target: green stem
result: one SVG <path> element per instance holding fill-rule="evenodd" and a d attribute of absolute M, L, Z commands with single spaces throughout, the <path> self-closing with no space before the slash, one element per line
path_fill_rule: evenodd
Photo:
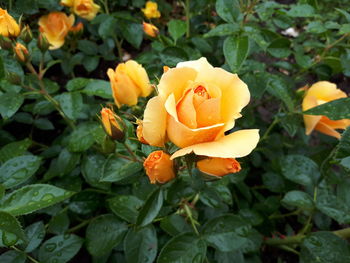
<path fill-rule="evenodd" d="M 34 263 L 41 263 L 29 255 L 27 254 L 23 251 L 14 246 L 11 246 L 12 249 L 18 252 L 23 253 L 25 254 L 28 259 Z"/>
<path fill-rule="evenodd" d="M 79 224 L 67 230 L 66 233 L 71 233 L 75 232 L 80 229 L 84 227 L 90 223 L 90 222 L 96 218 L 97 217 L 94 217 L 83 221 Z"/>
<path fill-rule="evenodd" d="M 192 216 L 192 213 L 189 207 L 187 207 L 189 206 L 185 204 L 184 207 L 187 217 L 190 221 L 192 227 L 194 231 L 198 236 L 199 234 L 199 232 L 196 226 L 196 224 L 197 224 L 199 223 L 195 221 Z"/>
<path fill-rule="evenodd" d="M 108 3 L 108 0 L 104 0 L 102 1 L 106 14 L 107 14 L 111 13 L 109 11 Z"/>
<path fill-rule="evenodd" d="M 191 19 L 190 14 L 190 0 L 186 0 L 185 4 L 186 26 L 186 37 L 189 38 L 190 36 L 190 17 Z"/>
<path fill-rule="evenodd" d="M 296 210 L 292 212 L 285 214 L 276 214 L 278 215 L 273 214 L 269 216 L 269 219 L 274 219 L 279 218 L 290 217 L 288 216 L 298 215 L 300 212 L 299 208 L 298 210 Z"/>
<path fill-rule="evenodd" d="M 129 146 L 124 142 L 123 144 L 127 151 L 130 155 L 131 156 L 133 161 L 142 163 L 144 162 L 137 157 L 137 156 Z"/>
<path fill-rule="evenodd" d="M 279 121 L 279 119 L 275 118 L 274 120 L 267 129 L 264 134 L 260 140 L 261 141 L 265 140 L 268 136 L 271 131 L 274 127 Z"/>
<path fill-rule="evenodd" d="M 116 44 L 118 55 L 120 62 L 124 61 L 123 60 L 123 54 L 122 45 L 122 41 L 118 41 L 120 40 L 116 37 L 114 37 L 115 42 Z"/>

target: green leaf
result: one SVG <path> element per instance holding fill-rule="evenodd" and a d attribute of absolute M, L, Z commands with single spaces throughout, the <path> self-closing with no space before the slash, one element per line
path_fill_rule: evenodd
<path fill-rule="evenodd" d="M 168 28 L 170 36 L 174 39 L 174 40 L 176 44 L 176 41 L 186 33 L 186 22 L 179 20 L 173 19 L 168 22 Z"/>
<path fill-rule="evenodd" d="M 128 42 L 134 47 L 138 49 L 140 46 L 142 42 L 143 36 L 143 29 L 141 24 L 137 23 L 130 23 L 130 21 L 127 21 L 118 25 L 120 26 L 122 31 L 121 31 L 123 36 L 127 42 Z"/>
<path fill-rule="evenodd" d="M 33 251 L 40 245 L 43 240 L 45 236 L 45 227 L 42 221 L 38 222 L 37 222 L 30 225 L 25 229 L 25 232 L 28 238 L 28 244 L 25 249 L 25 252 L 29 253 Z"/>
<path fill-rule="evenodd" d="M 68 174 L 79 164 L 80 158 L 80 154 L 70 152 L 65 148 L 61 150 L 57 159 L 53 159 L 50 164 L 49 170 L 45 173 L 44 177 L 45 181 L 58 176 L 60 177 L 64 177 L 63 176 Z"/>
<path fill-rule="evenodd" d="M 158 244 L 156 231 L 153 225 L 148 226 L 137 230 L 136 229 L 130 228 L 125 238 L 124 243 L 124 247 L 125 255 L 127 262 L 138 263 L 151 263 L 155 260 L 157 253 Z"/>
<path fill-rule="evenodd" d="M 119 195 L 109 200 L 108 199 L 109 206 L 113 213 L 130 223 L 136 223 L 137 215 L 138 217 L 139 212 L 138 212 L 143 203 L 143 201 L 132 195 Z"/>
<path fill-rule="evenodd" d="M 217 0 L 216 3 L 216 10 L 218 14 L 221 18 L 227 22 L 229 22 L 233 23 L 241 20 L 242 16 L 240 12 L 240 6 L 238 1 L 236 0 Z"/>
<path fill-rule="evenodd" d="M 20 224 L 16 218 L 12 215 L 6 212 L 2 211 L 0 211 L 0 230 L 5 231 L 9 233 L 13 234 L 18 237 L 17 238 L 23 240 L 21 241 L 27 242 L 27 239 L 25 234 L 20 225 Z"/>
<path fill-rule="evenodd" d="M 109 81 L 101 80 L 91 80 L 87 85 L 82 91 L 82 93 L 84 93 L 90 96 L 98 96 L 107 99 L 111 99 L 113 98 L 112 93 L 111 86 Z"/>
<path fill-rule="evenodd" d="M 61 94 L 54 97 L 59 103 L 61 107 L 63 112 L 65 113 L 67 117 L 73 120 L 76 120 L 79 116 L 79 115 L 82 110 L 83 106 L 83 102 L 81 94 L 78 92 L 65 92 Z"/>
<path fill-rule="evenodd" d="M 339 32 L 339 34 L 345 34 L 350 33 L 350 23 L 346 24 L 344 24 L 340 27 Z"/>
<path fill-rule="evenodd" d="M 31 146 L 32 142 L 30 139 L 26 138 L 26 139 L 20 141 L 16 141 L 8 144 L 4 146 L 0 149 L 0 163 L 3 163 L 10 159 L 24 154 L 30 146 Z"/>
<path fill-rule="evenodd" d="M 38 118 L 40 119 L 35 119 L 33 124 L 34 124 L 35 127 L 42 130 L 54 130 L 55 128 L 50 120 L 43 118 Z"/>
<path fill-rule="evenodd" d="M 285 58 L 289 56 L 292 52 L 292 51 L 290 47 L 291 43 L 287 38 L 277 38 L 270 43 L 267 49 L 267 50 L 273 57 L 280 58 Z"/>
<path fill-rule="evenodd" d="M 83 123 L 78 126 L 71 134 L 69 140 L 68 147 L 69 151 L 74 152 L 83 152 L 90 148 L 94 143 L 95 142 L 94 133 L 100 126 L 96 123 L 92 123 L 88 122 L 89 123 Z"/>
<path fill-rule="evenodd" d="M 317 165 L 314 161 L 309 158 L 305 156 L 299 155 L 288 155 L 281 159 L 280 163 L 282 171 L 283 176 L 293 182 L 306 186 L 313 186 L 319 176 L 319 170 Z"/>
<path fill-rule="evenodd" d="M 84 39 L 82 40 L 78 40 L 78 44 L 77 48 L 85 54 L 88 55 L 96 55 L 98 51 L 98 47 L 96 43 L 95 42 Z"/>
<path fill-rule="evenodd" d="M 61 212 L 51 218 L 48 224 L 48 231 L 49 233 L 58 234 L 62 234 L 66 232 L 68 230 L 70 222 L 69 218 L 66 211 L 62 211 L 64 212 Z"/>
<path fill-rule="evenodd" d="M 312 115 L 323 115 L 328 117 L 329 119 L 334 120 L 349 119 L 350 117 L 350 98 L 342 98 L 340 99 L 334 100 L 320 105 L 303 112 L 303 114 Z"/>
<path fill-rule="evenodd" d="M 350 156 L 350 127 L 348 127 L 342 134 L 342 136 L 336 148 L 334 156 L 334 159 L 341 159 Z"/>
<path fill-rule="evenodd" d="M 295 190 L 293 191 L 291 191 L 286 194 L 281 201 L 284 205 L 298 208 L 299 209 L 306 209 L 310 210 L 314 208 L 312 197 L 308 194 L 304 192 Z"/>
<path fill-rule="evenodd" d="M 127 230 L 127 225 L 112 214 L 104 214 L 106 215 L 101 215 L 92 221 L 87 228 L 86 233 L 86 245 L 88 250 L 91 255 L 99 257 L 107 254 L 111 252 L 113 248 L 117 246 L 122 240 Z"/>
<path fill-rule="evenodd" d="M 12 188 L 26 181 L 33 175 L 34 175 L 39 168 L 41 162 L 41 158 L 33 155 L 27 155 L 23 156 L 15 157 L 5 162 L 0 168 L 0 183 L 7 188 Z"/>
<path fill-rule="evenodd" d="M 23 95 L 18 93 L 12 92 L 7 92 L 0 95 L 0 113 L 2 117 L 2 118 L 7 119 L 13 116 L 18 110 L 21 106 L 24 100 L 24 99 Z"/>
<path fill-rule="evenodd" d="M 349 24 L 350 22 L 350 14 L 346 11 L 342 9 L 336 8 L 334 9 L 336 10 L 342 14 L 346 19 Z"/>
<path fill-rule="evenodd" d="M 109 15 L 105 14 L 102 14 L 98 16 L 93 20 L 98 20 L 96 19 L 101 18 L 102 23 L 100 23 L 98 30 L 98 34 L 104 39 L 115 36 L 115 32 L 117 31 L 118 23 L 117 19 Z"/>
<path fill-rule="evenodd" d="M 39 261 L 42 263 L 66 263 L 76 255 L 79 251 L 83 243 L 83 239 L 73 234 L 67 234 L 55 236 L 49 239 L 42 244 L 39 251 Z"/>
<path fill-rule="evenodd" d="M 232 215 L 225 215 L 213 219 L 206 223 L 202 231 L 204 239 L 212 246 L 217 249 L 223 252 L 227 252 L 240 249 L 250 245 L 249 235 L 252 231 L 252 227 L 244 220 L 238 216 Z"/>
<path fill-rule="evenodd" d="M 47 184 L 31 184 L 33 185 L 28 185 L 16 190 L 9 194 L 5 196 L 0 205 L 0 210 L 7 212 L 15 216 L 28 214 L 41 209 L 62 201 L 72 196 L 75 193 Z"/>
<path fill-rule="evenodd" d="M 167 47 L 159 53 L 159 56 L 163 64 L 164 64 L 170 67 L 174 67 L 175 66 L 180 62 L 188 60 L 188 57 L 185 51 L 182 49 L 175 47 Z"/>
<path fill-rule="evenodd" d="M 9 263 L 25 263 L 27 258 L 25 253 L 13 250 L 8 250 L 10 251 L 5 252 L 0 255 L 0 262 Z"/>
<path fill-rule="evenodd" d="M 326 32 L 327 30 L 322 22 L 318 21 L 313 21 L 311 22 L 310 22 L 306 28 L 306 31 L 312 33 L 316 34 L 320 34 Z"/>
<path fill-rule="evenodd" d="M 173 214 L 171 215 L 166 217 L 161 220 L 160 227 L 171 236 L 175 236 L 182 233 L 191 231 L 191 227 L 189 225 L 186 221 L 184 217 L 177 214 Z"/>
<path fill-rule="evenodd" d="M 243 63 L 247 57 L 247 56 L 249 52 L 249 40 L 247 36 L 242 36 L 244 37 L 229 37 L 225 39 L 223 50 L 224 48 L 224 54 L 225 58 L 231 69 L 234 73 L 238 72 Z"/>
<path fill-rule="evenodd" d="M 102 182 L 119 182 L 126 179 L 130 178 L 134 178 L 134 176 L 138 174 L 143 168 L 143 166 L 141 163 L 132 161 L 128 161 L 124 159 L 118 158 L 109 158 L 104 165 L 103 177 L 99 180 Z"/>
<path fill-rule="evenodd" d="M 270 94 L 279 99 L 283 101 L 287 107 L 289 111 L 293 111 L 294 109 L 294 103 L 290 93 L 288 89 L 288 85 L 284 79 L 276 75 L 272 75 L 268 83 L 267 84 L 267 90 Z"/>
<path fill-rule="evenodd" d="M 229 23 L 231 24 L 221 24 L 212 29 L 208 32 L 203 35 L 203 37 L 207 38 L 210 37 L 215 37 L 222 36 L 231 35 L 238 32 L 240 28 L 238 24 L 234 23 Z"/>
<path fill-rule="evenodd" d="M 5 78 L 5 70 L 3 58 L 4 57 L 0 56 L 0 80 L 4 78 Z"/>
<path fill-rule="evenodd" d="M 305 238 L 302 243 L 301 246 L 300 262 L 303 263 L 350 263 L 350 248 L 348 242 L 344 240 L 330 232 L 321 231 L 312 233 Z"/>
<path fill-rule="evenodd" d="M 157 263 L 184 263 L 203 262 L 205 258 L 206 252 L 206 245 L 205 241 L 201 239 L 193 233 L 183 233 L 173 238 L 166 243 L 160 253 L 158 257 Z"/>
<path fill-rule="evenodd" d="M 69 91 L 76 91 L 81 89 L 85 87 L 91 80 L 86 78 L 82 78 L 78 77 L 80 78 L 75 78 L 68 81 L 66 85 L 66 89 Z"/>
<path fill-rule="evenodd" d="M 86 181 L 86 182 L 95 187 L 103 189 L 109 189 L 110 184 L 108 183 L 100 182 L 101 177 L 102 179 L 103 173 L 103 167 L 106 160 L 103 155 L 97 154 L 92 154 L 90 155 L 85 155 L 83 159 L 81 165 L 81 170 L 82 174 Z"/>
<path fill-rule="evenodd" d="M 293 5 L 291 9 L 287 12 L 287 15 L 291 17 L 312 17 L 314 14 L 314 9 L 311 5 L 305 4 L 299 4 L 297 5 Z"/>
<path fill-rule="evenodd" d="M 159 188 L 158 188 L 149 196 L 140 211 L 136 221 L 136 224 L 142 227 L 147 225 L 149 224 L 155 219 L 159 212 L 163 204 L 163 191 Z"/>

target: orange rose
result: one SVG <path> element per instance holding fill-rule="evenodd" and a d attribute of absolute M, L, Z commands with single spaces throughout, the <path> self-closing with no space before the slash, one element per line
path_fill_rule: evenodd
<path fill-rule="evenodd" d="M 315 107 L 324 103 L 338 99 L 347 97 L 346 93 L 337 88 L 336 85 L 327 81 L 321 81 L 314 84 L 306 91 L 305 96 L 302 103 L 303 112 L 311 108 Z M 327 116 L 308 115 L 304 115 L 304 121 L 306 130 L 306 134 L 309 135 L 314 129 L 327 135 L 335 137 L 340 139 L 341 135 L 335 129 L 346 129 L 346 127 L 350 125 L 350 119 L 336 120 L 330 120 Z"/>
<path fill-rule="evenodd" d="M 146 171 L 146 173 L 149 178 L 151 183 L 154 184 L 157 182 L 160 183 L 165 183 L 175 178 L 175 175 L 173 166 L 173 162 L 174 161 L 170 160 L 170 155 L 167 154 L 162 151 L 158 150 L 160 151 L 155 151 L 150 154 L 144 162 L 144 167 Z"/>
<path fill-rule="evenodd" d="M 199 170 L 210 175 L 220 177 L 231 173 L 235 173 L 240 171 L 241 169 L 240 163 L 235 160 L 236 159 L 230 158 L 206 158 L 208 159 L 204 159 L 197 162 L 197 166 Z"/>
<path fill-rule="evenodd" d="M 18 61 L 25 63 L 28 61 L 29 57 L 29 53 L 26 47 L 18 42 L 17 42 L 14 48 L 14 52 Z"/>
<path fill-rule="evenodd" d="M 108 136 L 112 138 L 114 140 L 122 141 L 124 138 L 124 134 L 122 124 L 122 119 L 114 113 L 111 109 L 107 108 L 103 108 L 100 113 L 101 115 L 101 121 L 103 125 L 104 129 Z"/>
<path fill-rule="evenodd" d="M 148 19 L 155 18 L 159 18 L 161 15 L 159 11 L 158 12 L 158 7 L 157 3 L 151 1 L 147 1 L 144 9 L 141 10 Z"/>
<path fill-rule="evenodd" d="M 39 29 L 42 33 L 50 44 L 51 45 L 50 49 L 58 49 L 64 44 L 66 36 L 73 25 L 75 20 L 74 15 L 67 16 L 64 12 L 52 12 L 47 15 L 41 16 L 38 23 L 40 27 Z"/>
<path fill-rule="evenodd" d="M 149 80 L 147 73 L 143 67 L 135 61 L 130 60 L 125 63 L 120 63 L 115 70 L 111 69 L 112 68 L 108 69 L 107 73 L 109 77 L 111 84 L 112 91 L 115 102 L 118 107 L 121 107 L 122 104 L 126 104 L 130 106 L 136 105 L 139 96 L 146 97 L 152 92 L 152 87 Z"/>
<path fill-rule="evenodd" d="M 8 14 L 7 10 L 0 8 L 0 35 L 7 37 L 17 37 L 20 33 L 20 28 L 19 26 L 13 17 Z"/>
<path fill-rule="evenodd" d="M 72 12 L 73 12 L 77 15 L 88 20 L 90 20 L 94 19 L 96 15 L 99 11 L 100 10 L 100 6 L 96 4 L 95 4 L 93 0 L 61 0 L 61 4 L 71 8 Z"/>
<path fill-rule="evenodd" d="M 258 129 L 240 130 L 225 136 L 225 131 L 229 130 L 234 126 L 235 120 L 241 116 L 240 112 L 248 103 L 250 99 L 250 94 L 246 84 L 235 74 L 230 73 L 220 68 L 213 68 L 204 57 L 198 60 L 179 63 L 176 68 L 168 69 L 161 78 L 158 87 L 159 95 L 149 100 L 144 113 L 143 128 L 143 138 L 152 146 L 163 146 L 167 138 L 181 149 L 173 154 L 172 159 L 193 152 L 198 155 L 225 158 L 236 158 L 248 155 L 256 146 L 259 140 Z"/>
<path fill-rule="evenodd" d="M 143 22 L 143 29 L 145 33 L 146 34 L 151 37 L 157 37 L 157 36 L 159 33 L 159 29 L 155 26 L 154 25 L 149 23 Z"/>

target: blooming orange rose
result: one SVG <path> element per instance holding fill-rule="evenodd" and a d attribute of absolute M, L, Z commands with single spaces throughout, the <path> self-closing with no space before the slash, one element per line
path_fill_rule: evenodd
<path fill-rule="evenodd" d="M 156 37 L 158 35 L 159 31 L 159 29 L 155 26 L 154 25 L 149 23 L 143 22 L 143 29 L 145 33 L 146 34 L 151 37 Z"/>
<path fill-rule="evenodd" d="M 114 113 L 111 109 L 107 108 L 103 108 L 100 113 L 101 115 L 101 121 L 105 130 L 108 136 L 115 140 L 122 141 L 124 138 L 124 134 L 122 125 L 122 119 Z"/>
<path fill-rule="evenodd" d="M 75 20 L 74 15 L 67 16 L 64 12 L 52 12 L 47 15 L 41 16 L 38 23 L 40 27 L 39 29 L 42 33 L 50 44 L 50 49 L 58 49 L 64 44 L 66 36 L 73 25 Z"/>
<path fill-rule="evenodd" d="M 151 183 L 154 184 L 157 182 L 160 183 L 165 183 L 175 178 L 175 175 L 173 166 L 173 162 L 174 161 L 170 160 L 170 155 L 167 154 L 162 151 L 153 151 L 147 158 L 144 162 L 144 167 L 146 171 L 146 173 L 149 178 Z"/>
<path fill-rule="evenodd" d="M 96 15 L 99 11 L 100 10 L 100 6 L 96 4 L 95 4 L 93 0 L 61 0 L 61 4 L 71 8 L 72 11 L 77 15 L 88 20 L 90 20 L 94 19 Z"/>
<path fill-rule="evenodd" d="M 321 81 L 314 84 L 306 91 L 305 96 L 302 103 L 302 107 L 303 111 L 305 111 L 312 108 L 327 102 L 338 99 L 347 97 L 346 93 L 345 93 L 339 89 L 337 89 L 336 84 L 325 81 Z M 339 139 L 341 137 L 340 133 L 335 130 L 337 129 L 346 129 L 346 127 L 350 125 L 350 119 L 336 120 L 330 120 L 327 116 L 308 115 L 304 115 L 304 121 L 306 130 L 306 134 L 309 135 L 314 129 L 327 135 L 335 137 Z"/>
<path fill-rule="evenodd" d="M 20 28 L 19 26 L 13 17 L 8 14 L 7 10 L 0 8 L 0 35 L 7 37 L 17 37 L 20 33 Z"/>
<path fill-rule="evenodd" d="M 21 62 L 26 63 L 28 61 L 29 57 L 29 53 L 26 47 L 18 42 L 17 42 L 14 48 L 14 52 L 15 54 L 17 59 Z"/>
<path fill-rule="evenodd" d="M 118 107 L 121 107 L 122 104 L 126 104 L 130 106 L 136 105 L 139 96 L 146 97 L 152 92 L 152 87 L 149 80 L 147 73 L 143 67 L 135 61 L 130 60 L 125 63 L 119 63 L 115 70 L 111 69 L 112 68 L 108 69 L 107 74 L 109 77 L 111 84 L 112 91 L 115 102 Z"/>
<path fill-rule="evenodd" d="M 162 75 L 158 87 L 159 95 L 148 101 L 144 114 L 143 127 L 143 138 L 152 146 L 163 146 L 167 138 L 181 149 L 172 155 L 172 159 L 191 153 L 212 157 L 235 158 L 246 156 L 256 147 L 259 139 L 258 129 L 241 130 L 225 135 L 225 131 L 229 130 L 234 126 L 235 120 L 241 116 L 240 112 L 248 103 L 250 99 L 250 94 L 246 84 L 235 74 L 230 73 L 220 68 L 216 68 L 210 65 L 204 57 L 198 60 L 179 63 L 176 68 L 169 69 Z"/>
<path fill-rule="evenodd" d="M 146 4 L 145 8 L 142 9 L 142 11 L 144 14 L 148 19 L 155 18 L 159 18 L 161 15 L 159 11 L 158 12 L 158 7 L 157 3 L 151 1 L 147 1 Z"/>
<path fill-rule="evenodd" d="M 231 173 L 235 173 L 240 171 L 241 169 L 240 163 L 233 158 L 207 158 L 197 162 L 197 166 L 199 170 L 210 175 L 214 176 L 218 176 L 220 177 Z"/>

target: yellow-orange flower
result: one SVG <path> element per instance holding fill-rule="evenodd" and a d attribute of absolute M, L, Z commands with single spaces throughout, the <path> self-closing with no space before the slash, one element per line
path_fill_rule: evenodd
<path fill-rule="evenodd" d="M 125 63 L 119 63 L 115 70 L 111 69 L 112 68 L 108 69 L 107 74 L 110 80 L 112 91 L 115 102 L 118 107 L 121 107 L 122 104 L 126 104 L 130 106 L 136 105 L 139 96 L 146 97 L 152 92 L 152 87 L 149 80 L 147 73 L 143 67 L 135 61 L 130 60 Z"/>
<path fill-rule="evenodd" d="M 71 33 L 76 34 L 82 32 L 84 27 L 82 22 L 80 22 L 74 26 L 70 28 L 70 32 L 73 32 Z"/>
<path fill-rule="evenodd" d="M 40 27 L 39 29 L 42 33 L 50 44 L 50 49 L 58 49 L 64 44 L 66 36 L 73 25 L 75 20 L 74 15 L 67 16 L 64 12 L 52 12 L 47 15 L 41 16 L 38 23 Z"/>
<path fill-rule="evenodd" d="M 14 52 L 16 56 L 16 57 L 19 61 L 24 63 L 28 61 L 29 57 L 29 53 L 26 47 L 20 43 L 18 42 L 17 42 L 14 48 Z"/>
<path fill-rule="evenodd" d="M 96 15 L 99 11 L 100 10 L 100 6 L 96 4 L 95 4 L 93 0 L 61 0 L 61 4 L 71 8 L 72 12 L 73 12 L 77 15 L 88 20 L 90 20 L 94 19 Z"/>
<path fill-rule="evenodd" d="M 210 175 L 220 177 L 231 173 L 235 173 L 240 171 L 241 169 L 240 163 L 233 158 L 207 158 L 197 162 L 197 166 L 199 170 Z"/>
<path fill-rule="evenodd" d="M 302 107 L 303 111 L 305 111 L 312 108 L 325 103 L 331 101 L 338 99 L 347 97 L 346 93 L 337 88 L 336 84 L 325 81 L 319 81 L 311 86 L 306 92 L 302 103 Z M 313 130 L 317 130 L 320 132 L 339 139 L 341 137 L 340 133 L 335 130 L 337 129 L 346 129 L 346 127 L 350 125 L 350 119 L 336 120 L 330 120 L 327 116 L 308 115 L 304 115 L 304 121 L 306 130 L 306 134 L 309 135 Z"/>
<path fill-rule="evenodd" d="M 101 115 L 101 119 L 104 129 L 108 136 L 115 140 L 122 141 L 124 138 L 124 130 L 121 124 L 122 124 L 122 119 L 114 113 L 111 109 L 107 108 L 103 108 L 100 113 Z"/>
<path fill-rule="evenodd" d="M 161 15 L 159 11 L 158 12 L 158 7 L 157 3 L 151 1 L 147 1 L 146 4 L 145 8 L 142 9 L 142 11 L 144 14 L 148 19 L 155 18 L 159 18 Z"/>
<path fill-rule="evenodd" d="M 12 16 L 8 14 L 7 10 L 0 8 L 0 35 L 7 37 L 17 37 L 20 33 L 20 27 Z"/>
<path fill-rule="evenodd" d="M 148 142 L 144 139 L 143 134 L 143 124 L 141 120 L 137 120 L 137 124 L 138 124 L 136 131 L 136 134 L 139 141 L 144 144 L 148 144 Z"/>
<path fill-rule="evenodd" d="M 159 150 L 160 151 L 155 151 L 150 154 L 144 162 L 144 167 L 146 171 L 146 173 L 149 178 L 151 183 L 154 184 L 157 182 L 160 183 L 165 183 L 171 180 L 176 177 L 175 176 L 174 169 L 172 160 L 170 160 L 170 155 L 169 155 L 164 152 Z"/>
<path fill-rule="evenodd" d="M 162 75 L 158 87 L 159 95 L 149 100 L 144 113 L 143 128 L 143 138 L 152 146 L 163 146 L 167 139 L 182 149 L 173 154 L 172 159 L 193 152 L 198 155 L 225 158 L 238 158 L 248 155 L 257 145 L 259 138 L 258 129 L 241 130 L 225 135 L 225 131 L 229 130 L 234 126 L 235 120 L 241 116 L 240 111 L 249 103 L 250 95 L 247 85 L 235 74 L 230 73 L 222 69 L 211 66 L 204 57 L 198 60 L 179 63 L 176 68 L 169 69 Z"/>
<path fill-rule="evenodd" d="M 145 33 L 146 34 L 151 37 L 156 37 L 159 33 L 159 29 L 155 26 L 154 25 L 149 23 L 143 22 L 143 29 Z"/>

